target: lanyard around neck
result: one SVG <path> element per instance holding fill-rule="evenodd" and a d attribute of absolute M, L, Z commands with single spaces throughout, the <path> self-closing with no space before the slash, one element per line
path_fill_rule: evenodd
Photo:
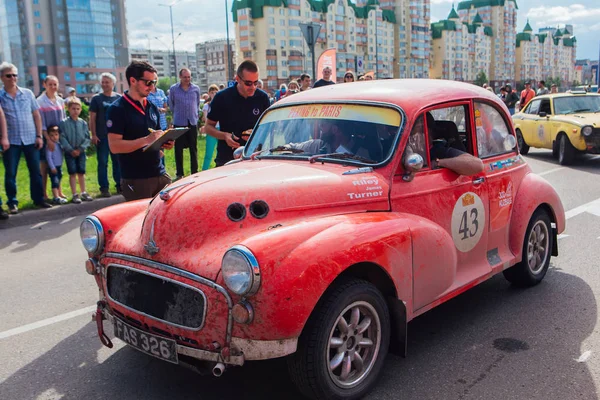
<path fill-rule="evenodd" d="M 145 111 L 138 106 L 135 102 L 130 99 L 128 94 L 124 94 L 124 96 L 123 96 L 125 99 L 127 101 L 139 112 L 143 115 L 145 116 Z"/>

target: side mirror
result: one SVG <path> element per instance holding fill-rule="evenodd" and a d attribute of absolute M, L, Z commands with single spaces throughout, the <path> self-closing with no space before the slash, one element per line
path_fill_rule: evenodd
<path fill-rule="evenodd" d="M 417 153 L 413 153 L 404 158 L 404 168 L 406 172 L 403 176 L 403 181 L 409 182 L 413 180 L 415 173 L 419 171 L 423 168 L 424 162 L 423 157 Z"/>
<path fill-rule="evenodd" d="M 241 146 L 234 150 L 233 154 L 233 158 L 236 160 L 241 158 L 244 151 L 245 146 Z"/>
<path fill-rule="evenodd" d="M 541 113 L 540 111 L 538 115 L 541 117 L 546 117 L 547 115 L 547 113 L 542 111 Z"/>

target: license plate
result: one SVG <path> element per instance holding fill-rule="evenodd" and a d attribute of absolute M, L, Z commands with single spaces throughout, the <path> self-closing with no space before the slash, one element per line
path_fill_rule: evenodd
<path fill-rule="evenodd" d="M 162 360 L 178 364 L 177 345 L 174 340 L 164 338 L 144 332 L 125 323 L 117 318 L 114 318 L 114 335 L 131 346 L 143 352 Z"/>

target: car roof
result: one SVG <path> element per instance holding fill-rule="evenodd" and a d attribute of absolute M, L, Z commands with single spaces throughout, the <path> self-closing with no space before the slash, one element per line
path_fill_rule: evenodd
<path fill-rule="evenodd" d="M 584 92 L 573 92 L 575 93 L 567 92 L 563 92 L 561 93 L 557 93 L 541 95 L 534 97 L 534 99 L 548 98 L 552 98 L 552 99 L 556 98 L 567 97 L 574 97 L 597 96 L 595 97 L 600 96 L 600 94 L 596 93 Z"/>
<path fill-rule="evenodd" d="M 489 100 L 501 106 L 503 104 L 497 96 L 489 91 L 473 84 L 455 81 L 431 79 L 383 79 L 385 80 L 362 81 L 350 83 L 343 83 L 316 88 L 295 94 L 276 103 L 275 107 L 301 103 L 336 102 L 382 102 L 399 106 L 408 114 L 412 113 L 429 106 L 444 102 L 477 98 Z"/>

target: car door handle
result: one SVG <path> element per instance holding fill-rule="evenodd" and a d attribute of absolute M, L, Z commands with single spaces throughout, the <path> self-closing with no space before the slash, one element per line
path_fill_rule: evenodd
<path fill-rule="evenodd" d="M 485 177 L 479 177 L 474 179 L 473 179 L 472 183 L 475 185 L 478 185 L 483 183 L 484 181 L 485 183 Z"/>

